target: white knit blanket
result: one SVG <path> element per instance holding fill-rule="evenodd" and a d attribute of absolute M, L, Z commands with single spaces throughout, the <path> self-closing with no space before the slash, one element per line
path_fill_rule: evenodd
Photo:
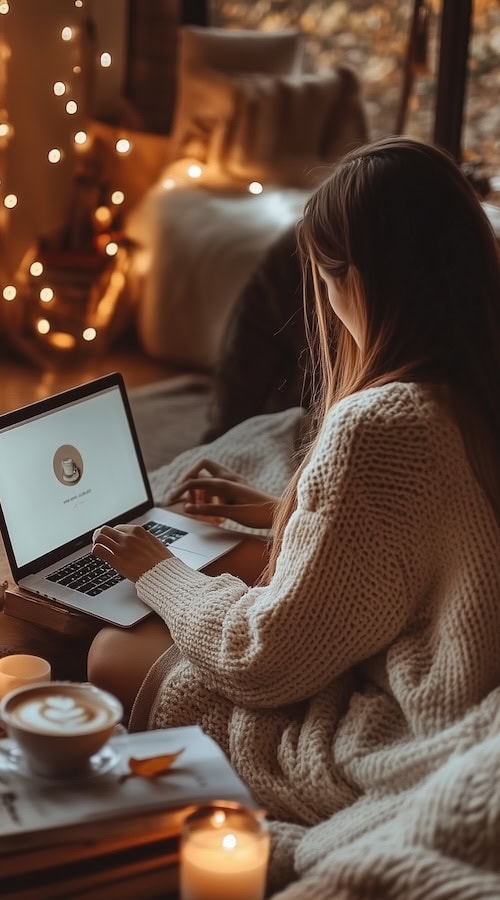
<path fill-rule="evenodd" d="M 442 763 L 431 763 L 425 759 L 426 749 L 414 753 L 413 766 L 415 785 L 402 791 L 396 783 L 383 785 L 325 822 L 310 829 L 276 826 L 275 879 L 295 879 L 287 888 L 273 895 L 280 900 L 363 900 L 396 898 L 403 900 L 498 900 L 500 889 L 500 689 L 496 689 L 462 720 L 440 734 Z M 419 765 L 431 771 L 420 779 L 416 776 Z"/>
<path fill-rule="evenodd" d="M 281 412 L 258 416 L 243 422 L 209 444 L 201 445 L 184 451 L 169 463 L 149 473 L 149 477 L 155 502 L 161 506 L 168 501 L 168 495 L 179 483 L 183 475 L 202 458 L 208 457 L 238 472 L 262 490 L 279 496 L 290 479 L 295 467 L 295 455 L 298 449 L 300 426 L 304 419 L 304 409 L 293 408 Z M 225 526 L 245 532 L 253 531 L 227 521 Z"/>
<path fill-rule="evenodd" d="M 372 789 L 349 807 L 333 815 L 330 819 L 310 828 L 275 822 L 271 824 L 273 843 L 270 889 L 276 900 L 366 900 L 497 900 L 500 896 L 500 688 L 496 689 L 462 719 L 431 738 L 414 739 L 410 745 L 398 744 L 396 760 L 379 759 L 379 776 L 374 778 Z M 264 489 L 279 494 L 292 474 L 298 433 L 304 415 L 301 409 L 295 409 L 246 421 L 208 446 L 188 450 L 150 475 L 155 499 L 161 502 L 187 469 L 203 456 L 209 456 L 241 472 Z"/>

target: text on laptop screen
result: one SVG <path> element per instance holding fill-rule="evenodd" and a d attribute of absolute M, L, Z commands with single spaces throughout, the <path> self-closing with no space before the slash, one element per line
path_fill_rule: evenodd
<path fill-rule="evenodd" d="M 119 388 L 113 387 L 93 396 L 79 400 L 0 431 L 0 495 L 4 514 L 17 564 L 22 566 L 54 550 L 106 522 L 116 518 L 146 501 L 147 494 Z"/>

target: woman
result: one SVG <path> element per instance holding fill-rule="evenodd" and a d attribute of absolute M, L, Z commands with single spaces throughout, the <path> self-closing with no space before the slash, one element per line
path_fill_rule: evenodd
<path fill-rule="evenodd" d="M 352 804 L 376 784 L 406 784 L 393 748 L 421 746 L 460 718 L 500 682 L 500 403 L 500 270 L 497 244 L 475 194 L 453 161 L 440 150 L 401 137 L 370 144 L 349 154 L 308 201 L 298 231 L 306 283 L 316 295 L 317 334 L 311 337 L 320 368 L 317 434 L 286 493 L 279 501 L 261 495 L 214 467 L 211 478 L 191 472 L 176 495 L 208 490 L 208 503 L 186 505 L 190 513 L 218 513 L 251 524 L 266 525 L 273 513 L 271 553 L 258 582 L 252 587 L 234 575 L 194 573 L 140 527 L 104 527 L 95 534 L 94 552 L 136 583 L 138 594 L 165 622 L 153 653 L 174 642 L 153 668 L 140 695 L 143 705 L 148 687 L 155 686 L 147 724 L 152 728 L 199 723 L 222 747 L 255 796 L 273 817 L 305 825 L 313 824 Z M 97 638 L 89 659 L 90 677 L 119 692 L 128 664 L 114 665 L 118 637 L 108 631 Z"/>

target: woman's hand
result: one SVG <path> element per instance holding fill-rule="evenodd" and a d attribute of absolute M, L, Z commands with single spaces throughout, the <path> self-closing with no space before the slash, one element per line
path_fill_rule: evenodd
<path fill-rule="evenodd" d="M 209 459 L 201 459 L 184 477 L 181 483 L 169 496 L 168 501 L 174 503 L 184 499 L 184 512 L 190 515 L 206 517 L 220 521 L 227 518 L 251 528 L 267 529 L 271 527 L 278 498 L 267 494 L 253 487 L 239 474 Z"/>
<path fill-rule="evenodd" d="M 115 527 L 105 525 L 94 532 L 92 553 L 110 565 L 123 576 L 135 582 L 147 571 L 164 559 L 172 558 L 173 554 L 155 537 L 139 525 L 119 525 Z"/>

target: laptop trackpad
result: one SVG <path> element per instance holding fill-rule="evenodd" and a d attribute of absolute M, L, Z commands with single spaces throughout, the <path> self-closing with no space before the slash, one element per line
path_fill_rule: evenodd
<path fill-rule="evenodd" d="M 172 554 L 194 570 L 199 570 L 207 564 L 206 545 L 204 552 L 200 553 L 193 552 L 185 547 L 179 547 L 181 541 L 177 541 L 168 547 Z"/>
<path fill-rule="evenodd" d="M 176 541 L 168 546 L 171 551 L 176 553 L 178 548 L 180 550 L 202 555 L 207 559 L 207 557 L 214 558 L 235 546 L 235 535 L 225 533 L 218 529 L 213 527 L 199 534 L 193 531 L 187 533 Z"/>

